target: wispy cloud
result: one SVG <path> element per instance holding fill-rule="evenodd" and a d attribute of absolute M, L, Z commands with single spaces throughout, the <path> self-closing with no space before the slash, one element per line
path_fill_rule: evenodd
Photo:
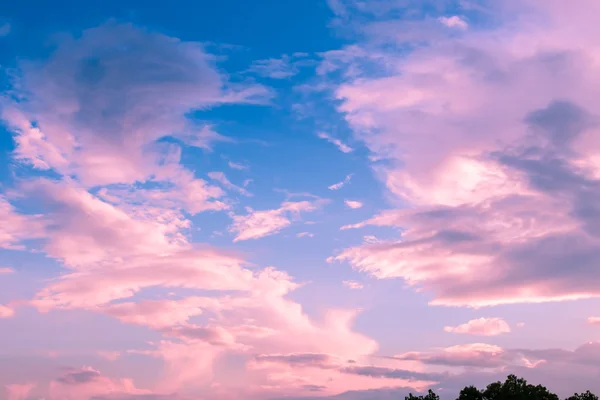
<path fill-rule="evenodd" d="M 257 211 L 247 208 L 247 215 L 231 215 L 234 223 L 229 227 L 229 231 L 235 234 L 234 242 L 252 239 L 256 239 L 275 234 L 293 223 L 293 219 L 298 219 L 301 212 L 309 212 L 317 210 L 325 202 L 321 201 L 300 201 L 298 202 L 285 202 L 281 204 L 280 208 L 269 210 Z"/>
<path fill-rule="evenodd" d="M 11 31 L 11 24 L 7 22 L 4 22 L 0 20 L 0 37 L 7 36 Z"/>
<path fill-rule="evenodd" d="M 228 161 L 228 165 L 231 169 L 240 170 L 246 170 L 250 168 L 247 165 L 231 161 Z"/>
<path fill-rule="evenodd" d="M 339 150 L 345 153 L 349 153 L 353 151 L 353 149 L 349 146 L 344 143 L 339 139 L 335 138 L 328 134 L 324 132 L 318 132 L 317 135 L 320 138 L 325 140 L 330 143 L 331 143 L 338 147 Z"/>
<path fill-rule="evenodd" d="M 308 54 L 304 53 L 295 53 L 291 55 L 283 55 L 279 58 L 273 58 L 254 61 L 248 70 L 248 72 L 264 77 L 275 79 L 288 79 L 298 74 L 301 67 L 306 66 L 315 65 L 314 61 L 308 58 Z"/>
<path fill-rule="evenodd" d="M 351 289 L 363 289 L 364 287 L 364 285 L 358 282 L 346 280 L 342 282 L 344 286 L 345 286 Z"/>
<path fill-rule="evenodd" d="M 251 197 L 253 195 L 242 187 L 235 185 L 229 181 L 223 172 L 209 172 L 207 175 L 212 179 L 218 182 L 226 189 L 234 191 L 239 193 L 245 196 Z"/>
<path fill-rule="evenodd" d="M 346 176 L 343 181 L 341 181 L 335 184 L 330 185 L 328 188 L 330 190 L 338 190 L 350 182 L 353 176 L 353 174 L 350 174 Z"/>
<path fill-rule="evenodd" d="M 301 232 L 296 235 L 296 236 L 300 238 L 303 237 L 314 237 L 314 234 L 309 232 Z"/>

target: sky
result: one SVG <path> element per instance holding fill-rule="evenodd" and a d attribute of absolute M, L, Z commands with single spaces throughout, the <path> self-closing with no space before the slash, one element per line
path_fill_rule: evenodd
<path fill-rule="evenodd" d="M 482 386 L 514 373 L 563 396 L 588 390 L 600 392 L 600 90 L 600 2 L 593 0 L 331 0 L 112 1 L 93 2 L 28 0 L 3 4 L 0 10 L 0 400 L 279 400 L 286 399 L 389 400 L 433 388 L 443 400 L 456 398 L 462 386 Z"/>

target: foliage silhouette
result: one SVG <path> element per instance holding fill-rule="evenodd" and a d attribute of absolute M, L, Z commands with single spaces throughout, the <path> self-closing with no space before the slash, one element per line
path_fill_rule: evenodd
<path fill-rule="evenodd" d="M 489 384 L 484 390 L 480 390 L 473 386 L 468 386 L 462 389 L 459 394 L 457 400 L 559 400 L 558 396 L 550 391 L 545 387 L 541 385 L 534 385 L 530 384 L 524 379 L 511 374 L 508 376 L 504 382 L 497 381 Z M 411 392 L 404 400 L 439 400 L 439 396 L 430 389 L 426 395 L 415 396 Z M 564 400 L 599 400 L 598 396 L 588 391 L 580 394 L 576 393 Z"/>

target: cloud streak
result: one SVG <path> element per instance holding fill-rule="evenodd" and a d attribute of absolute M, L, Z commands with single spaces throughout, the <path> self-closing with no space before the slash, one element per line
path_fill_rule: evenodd
<path fill-rule="evenodd" d="M 326 141 L 335 145 L 341 152 L 345 153 L 349 153 L 353 151 L 353 149 L 349 146 L 344 143 L 339 139 L 335 138 L 328 134 L 324 132 L 318 132 L 317 136 L 322 139 L 326 140 Z"/>
<path fill-rule="evenodd" d="M 328 187 L 329 190 L 339 190 L 350 182 L 353 176 L 353 174 L 348 174 L 344 179 L 344 180 L 337 183 L 333 184 Z"/>

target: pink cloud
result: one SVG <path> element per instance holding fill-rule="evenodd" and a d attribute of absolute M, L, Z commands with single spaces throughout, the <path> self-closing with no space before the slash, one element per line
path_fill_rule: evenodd
<path fill-rule="evenodd" d="M 155 328 L 162 328 L 186 323 L 190 317 L 203 314 L 202 307 L 211 300 L 199 297 L 189 297 L 181 300 L 149 300 L 137 302 L 130 302 L 114 304 L 109 305 L 102 309 L 103 312 L 126 323 L 147 326 Z"/>
<path fill-rule="evenodd" d="M 507 350 L 495 345 L 491 345 L 482 343 L 473 343 L 471 344 L 457 345 L 445 348 L 437 351 L 425 352 L 413 352 L 401 354 L 393 357 L 394 359 L 403 360 L 411 360 L 418 361 L 425 364 L 437 365 L 456 368 L 473 367 L 491 369 L 502 369 L 506 367 L 514 367 L 521 366 L 529 368 L 533 368 L 546 361 L 541 358 L 542 353 L 529 352 L 518 350 Z"/>
<path fill-rule="evenodd" d="M 441 17 L 437 19 L 444 25 L 450 28 L 467 29 L 469 25 L 468 24 L 464 19 L 459 16 L 454 15 L 456 16 L 446 17 Z"/>
<path fill-rule="evenodd" d="M 13 316 L 15 312 L 13 308 L 0 304 L 0 318 L 9 318 Z"/>
<path fill-rule="evenodd" d="M 359 228 L 366 225 L 391 226 L 402 232 L 398 239 L 375 245 L 367 244 L 344 250 L 332 259 L 347 261 L 355 268 L 380 279 L 398 278 L 434 294 L 431 304 L 479 307 L 500 304 L 573 300 L 600 296 L 591 268 L 600 261 L 597 207 L 589 200 L 599 195 L 600 159 L 597 124 L 593 111 L 599 106 L 595 93 L 600 85 L 596 62 L 596 40 L 588 32 L 597 30 L 589 17 L 598 7 L 590 1 L 571 11 L 569 22 L 558 17 L 565 9 L 556 2 L 529 1 L 526 6 L 512 1 L 509 6 L 492 5 L 493 10 L 515 22 L 488 30 L 466 31 L 458 35 L 420 38 L 436 45 L 419 47 L 409 54 L 400 54 L 379 44 L 402 40 L 393 35 L 398 25 L 391 20 L 358 45 L 365 52 L 384 55 L 378 63 L 387 68 L 387 76 L 351 78 L 337 88 L 339 108 L 359 139 L 369 148 L 372 160 L 386 160 L 372 166 L 391 194 L 408 207 L 384 212 L 363 223 L 349 225 L 343 228 Z M 360 67 L 361 52 L 354 50 L 356 56 L 345 59 L 347 69 Z M 575 261 L 577 266 L 569 275 L 557 273 Z"/>
<path fill-rule="evenodd" d="M 297 219 L 300 212 L 309 212 L 317 210 L 323 203 L 323 201 L 301 201 L 297 202 L 285 202 L 281 204 L 280 208 L 276 209 L 260 211 L 255 211 L 249 208 L 247 209 L 248 215 L 232 215 L 233 222 L 229 229 L 230 232 L 236 234 L 233 242 L 252 239 L 256 239 L 275 234 L 292 224 L 292 219 Z"/>
<path fill-rule="evenodd" d="M 43 225 L 39 222 L 39 216 L 27 216 L 19 214 L 4 196 L 0 196 L 0 218 L 3 222 L 0 227 L 0 248 L 15 249 L 23 248 L 20 242 L 24 239 L 40 237 Z M 2 268 L 3 273 L 8 273 L 6 268 Z"/>
<path fill-rule="evenodd" d="M 156 387 L 156 391 L 166 393 L 173 392 L 185 386 L 188 390 L 201 388 L 210 383 L 214 375 L 213 365 L 215 361 L 225 348 L 214 346 L 204 341 L 179 343 L 164 340 L 156 344 L 156 350 L 137 352 L 145 355 L 162 359 L 164 363 L 162 376 Z"/>
<path fill-rule="evenodd" d="M 271 268 L 255 272 L 244 268 L 245 261 L 236 256 L 213 249 L 190 244 L 181 232 L 189 225 L 177 215 L 161 210 L 129 208 L 106 203 L 82 189 L 39 180 L 34 187 L 45 198 L 47 206 L 53 206 L 44 216 L 53 228 L 45 246 L 49 253 L 62 259 L 70 269 L 37 293 L 31 304 L 41 310 L 81 308 L 110 315 L 126 323 L 146 326 L 180 342 L 166 340 L 155 345 L 155 349 L 142 353 L 161 359 L 165 364 L 165 373 L 156 388 L 167 391 L 183 386 L 190 387 L 207 385 L 213 374 L 213 363 L 225 353 L 314 351 L 322 352 L 326 349 L 343 357 L 356 357 L 373 352 L 377 346 L 374 341 L 352 331 L 350 326 L 356 311 L 329 311 L 324 320 L 316 322 L 304 314 L 300 305 L 283 297 L 298 286 L 288 275 Z M 174 300 L 137 300 L 134 296 L 141 291 L 153 287 L 199 289 L 212 291 L 211 297 L 190 297 Z M 319 202 L 285 202 L 280 209 L 291 214 L 314 209 Z M 197 316 L 211 319 L 209 324 L 190 323 L 190 318 Z M 87 246 L 66 246 L 71 236 Z M 123 299 L 132 299 L 126 302 L 112 303 Z"/>
<path fill-rule="evenodd" d="M 5 389 L 7 396 L 7 400 L 26 400 L 31 391 L 36 387 L 36 383 L 26 383 L 22 384 L 13 384 L 5 385 Z"/>
<path fill-rule="evenodd" d="M 588 317 L 587 322 L 591 325 L 600 325 L 600 317 Z"/>
<path fill-rule="evenodd" d="M 322 395 L 340 392 L 346 390 L 365 390 L 396 386 L 410 387 L 421 390 L 429 385 L 434 385 L 441 375 L 433 373 L 424 373 L 387 367 L 359 364 L 353 360 L 345 360 L 328 354 L 316 353 L 293 353 L 285 354 L 257 355 L 250 364 L 251 369 L 255 371 L 270 371 L 268 383 L 262 385 L 263 391 L 274 393 L 293 393 L 297 395 L 307 395 L 317 391 Z"/>
<path fill-rule="evenodd" d="M 358 209 L 363 207 L 363 203 L 359 201 L 347 200 L 344 201 L 344 202 L 347 207 L 354 209 Z"/>
<path fill-rule="evenodd" d="M 184 116 L 188 111 L 232 102 L 254 102 L 269 93 L 263 88 L 255 85 L 234 90 L 213 66 L 214 61 L 198 43 L 185 42 L 159 34 L 145 31 L 128 24 L 109 23 L 100 27 L 86 30 L 78 39 L 63 39 L 55 52 L 42 68 L 26 68 L 21 85 L 31 93 L 31 107 L 23 107 L 18 103 L 9 106 L 2 116 L 17 133 L 17 157 L 41 169 L 54 169 L 65 175 L 76 175 L 80 181 L 89 186 L 145 181 L 153 174 L 162 170 L 160 148 L 152 144 L 159 138 L 173 134 L 190 138 L 189 143 L 203 146 L 216 135 L 207 135 L 205 130 L 194 127 Z M 122 53 L 114 43 L 126 43 L 130 51 Z M 32 127 L 31 120 L 37 121 L 36 127 Z"/>
<path fill-rule="evenodd" d="M 0 268 L 0 275 L 5 274 L 11 274 L 15 272 L 12 268 L 7 267 L 4 267 Z"/>
<path fill-rule="evenodd" d="M 122 378 L 115 379 L 104 376 L 98 371 L 90 367 L 85 366 L 77 369 L 67 369 L 64 374 L 50 383 L 48 390 L 49 398 L 52 399 L 77 400 L 91 398 L 96 396 L 107 395 L 142 394 L 150 394 L 150 391 L 136 388 L 131 380 Z"/>
<path fill-rule="evenodd" d="M 510 327 L 502 318 L 484 318 L 480 318 L 471 320 L 466 323 L 454 327 L 452 326 L 448 326 L 444 327 L 444 331 L 451 333 L 487 336 L 494 336 L 512 332 L 511 331 Z"/>
<path fill-rule="evenodd" d="M 360 289 L 364 288 L 364 285 L 360 283 L 355 281 L 350 281 L 346 280 L 342 282 L 344 286 L 345 286 L 351 289 Z"/>

